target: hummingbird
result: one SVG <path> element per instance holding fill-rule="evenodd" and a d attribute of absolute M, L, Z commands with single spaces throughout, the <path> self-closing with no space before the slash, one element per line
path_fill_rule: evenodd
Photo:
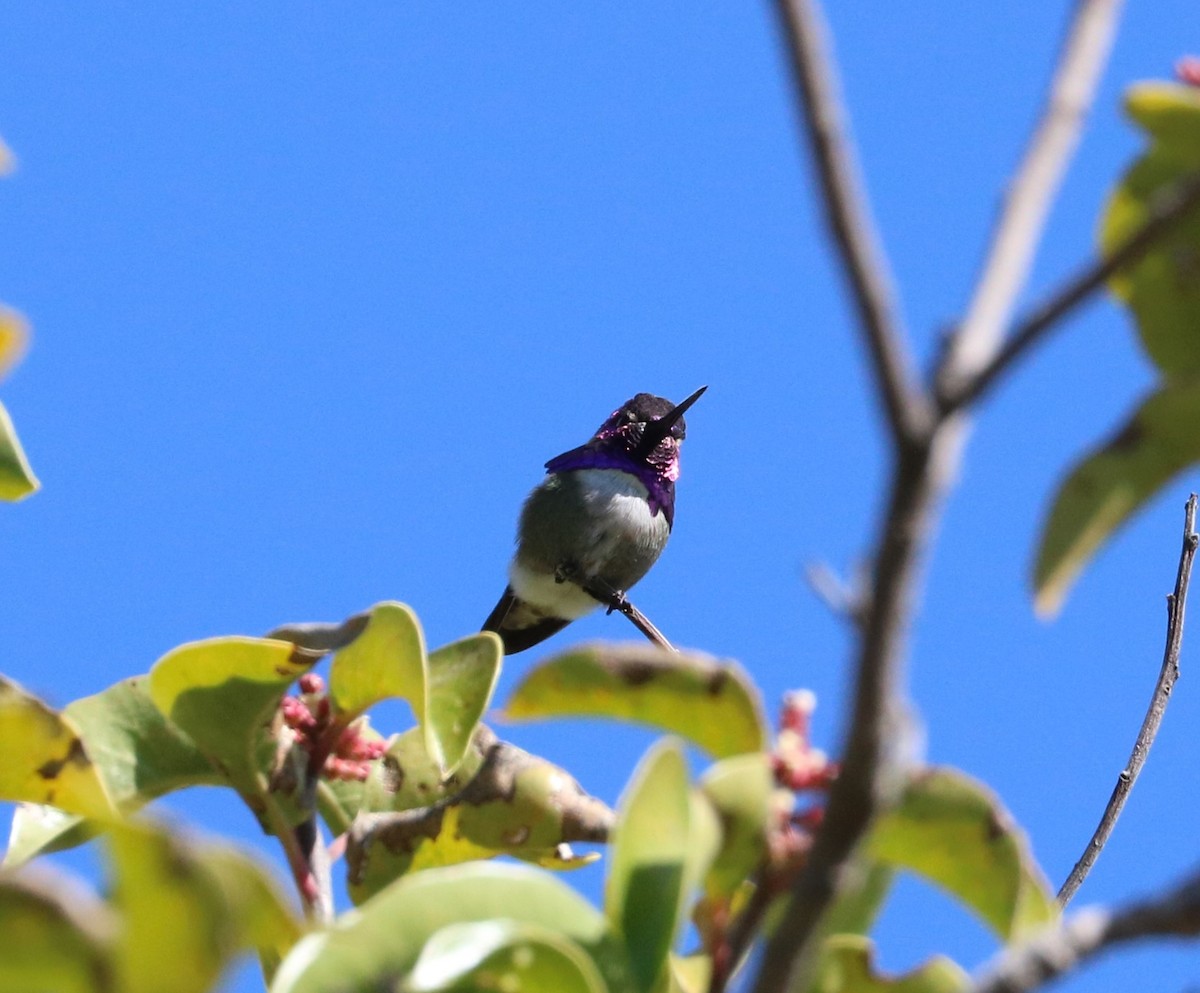
<path fill-rule="evenodd" d="M 684 414 L 708 388 L 703 386 L 678 405 L 651 393 L 639 393 L 616 409 L 586 443 L 544 463 L 548 474 L 524 502 L 518 525 L 516 551 L 509 568 L 509 584 L 482 628 L 500 634 L 507 655 L 532 647 L 603 604 L 613 608 L 658 559 L 673 527 L 675 484 L 680 472 L 680 448 L 686 433 Z"/>

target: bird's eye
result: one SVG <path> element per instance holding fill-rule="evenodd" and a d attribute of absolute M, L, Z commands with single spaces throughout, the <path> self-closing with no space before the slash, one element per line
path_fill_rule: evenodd
<path fill-rule="evenodd" d="M 638 416 L 634 410 L 630 409 L 625 411 L 625 417 L 628 422 L 633 423 L 637 422 L 639 420 Z"/>

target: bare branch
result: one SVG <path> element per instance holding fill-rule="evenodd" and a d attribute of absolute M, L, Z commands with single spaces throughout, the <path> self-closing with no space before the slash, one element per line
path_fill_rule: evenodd
<path fill-rule="evenodd" d="M 1000 211 L 985 262 L 966 316 L 949 349 L 938 376 L 942 395 L 954 395 L 962 384 L 978 374 L 993 359 L 1026 280 L 1054 198 L 1073 153 L 1109 51 L 1123 0 L 1078 0 L 1040 120 Z"/>
<path fill-rule="evenodd" d="M 1087 847 L 1059 891 L 1058 903 L 1065 907 L 1089 873 L 1110 835 L 1146 760 L 1151 746 L 1159 730 L 1172 689 L 1179 673 L 1178 664 L 1181 650 L 1188 588 L 1192 566 L 1200 538 L 1196 532 L 1197 495 L 1193 493 L 1186 504 L 1183 541 L 1174 591 L 1167 599 L 1168 621 L 1163 661 L 1151 701 L 1125 768 L 1121 773 L 1099 823 Z"/>
<path fill-rule="evenodd" d="M 1200 872 L 1165 894 L 1113 911 L 1092 908 L 1079 912 L 1055 927 L 1005 952 L 980 975 L 969 993 L 1028 993 L 1114 945 L 1142 939 L 1169 937 L 1194 939 L 1200 937 Z"/>
<path fill-rule="evenodd" d="M 831 790 L 824 821 L 806 867 L 793 886 L 787 908 L 767 944 L 754 993 L 774 993 L 793 988 L 794 979 L 810 966 L 810 940 L 818 931 L 819 921 L 842 887 L 849 861 L 875 817 L 896 800 L 903 778 L 902 759 L 909 739 L 902 709 L 902 674 L 903 652 L 917 580 L 917 571 L 935 520 L 940 499 L 959 462 L 962 436 L 960 420 L 943 422 L 929 443 L 905 447 L 899 454 L 893 472 L 888 508 L 879 533 L 869 601 L 864 606 L 851 717 L 838 777 Z"/>
<path fill-rule="evenodd" d="M 894 439 L 900 440 L 924 431 L 930 421 L 930 403 L 915 379 L 907 341 L 893 297 L 888 266 L 873 229 L 858 178 L 858 171 L 844 119 L 836 74 L 829 52 L 826 28 L 817 0 L 775 0 L 775 6 L 786 40 L 809 145 L 820 180 L 826 218 L 851 287 L 861 326 L 873 364 L 876 382 Z"/>
<path fill-rule="evenodd" d="M 941 410 L 949 411 L 974 404 L 1036 344 L 1120 271 L 1134 265 L 1200 206 L 1200 174 L 1196 174 L 1162 191 L 1152 199 L 1144 222 L 1105 257 L 1094 262 L 1052 293 L 1019 323 L 1000 349 L 980 372 L 966 381 L 953 395 L 939 397 Z"/>

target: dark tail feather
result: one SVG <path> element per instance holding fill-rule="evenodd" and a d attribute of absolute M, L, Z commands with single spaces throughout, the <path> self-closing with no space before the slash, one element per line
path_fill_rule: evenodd
<path fill-rule="evenodd" d="M 501 637 L 506 655 L 512 655 L 534 646 L 557 632 L 570 622 L 560 618 L 531 618 L 531 622 L 520 626 L 505 626 L 512 613 L 515 621 L 522 612 L 528 617 L 531 613 L 527 607 L 523 611 L 517 608 L 525 606 L 515 595 L 511 587 L 507 587 L 497 604 L 483 624 L 482 630 L 495 632 Z"/>

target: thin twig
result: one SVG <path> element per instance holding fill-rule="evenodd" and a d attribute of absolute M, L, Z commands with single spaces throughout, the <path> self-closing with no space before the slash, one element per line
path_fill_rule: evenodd
<path fill-rule="evenodd" d="M 1193 493 L 1186 504 L 1183 540 L 1174 591 L 1167 599 L 1168 621 L 1163 661 L 1148 710 L 1143 721 L 1128 761 L 1118 780 L 1093 836 L 1058 893 L 1058 905 L 1066 907 L 1090 871 L 1111 834 L 1142 768 L 1161 724 L 1174 684 L 1178 677 L 1188 588 L 1192 566 L 1200 538 L 1196 532 L 1197 495 Z"/>
<path fill-rule="evenodd" d="M 938 398 L 941 410 L 950 411 L 976 403 L 1020 359 L 1054 327 L 1101 288 L 1118 272 L 1136 264 L 1200 205 L 1200 173 L 1186 178 L 1157 194 L 1150 202 L 1144 222 L 1102 259 L 1097 260 L 1052 292 L 1020 322 L 988 364 L 977 374 L 967 380 L 952 394 Z"/>
<path fill-rule="evenodd" d="M 671 652 L 679 652 L 661 632 L 627 597 L 623 592 L 614 590 L 597 577 L 586 578 L 579 576 L 574 572 L 564 568 L 559 570 L 564 578 L 577 584 L 590 596 L 608 608 L 608 613 L 617 612 L 627 617 L 634 626 L 650 641 L 659 647 Z"/>
<path fill-rule="evenodd" d="M 847 276 L 874 368 L 877 385 L 894 439 L 904 439 L 926 429 L 930 419 L 927 398 L 915 380 L 907 339 L 895 304 L 887 262 L 871 223 L 859 180 L 854 153 L 847 131 L 831 59 L 824 20 L 816 0 L 775 0 L 775 7 L 785 35 L 810 148 L 821 184 L 826 218 Z"/>
<path fill-rule="evenodd" d="M 966 316 L 939 370 L 939 392 L 948 396 L 988 365 L 997 351 L 1029 272 L 1052 204 L 1076 145 L 1108 55 L 1123 0 L 1078 0 L 1058 61 L 1043 111 L 999 214 L 989 249 Z"/>
<path fill-rule="evenodd" d="M 1098 908 L 1085 909 L 1026 942 L 1008 949 L 980 974 L 970 993 L 1027 993 L 1115 945 L 1141 939 L 1166 937 L 1192 939 L 1200 937 L 1200 876 L 1198 872 L 1165 894 L 1111 911 Z"/>

